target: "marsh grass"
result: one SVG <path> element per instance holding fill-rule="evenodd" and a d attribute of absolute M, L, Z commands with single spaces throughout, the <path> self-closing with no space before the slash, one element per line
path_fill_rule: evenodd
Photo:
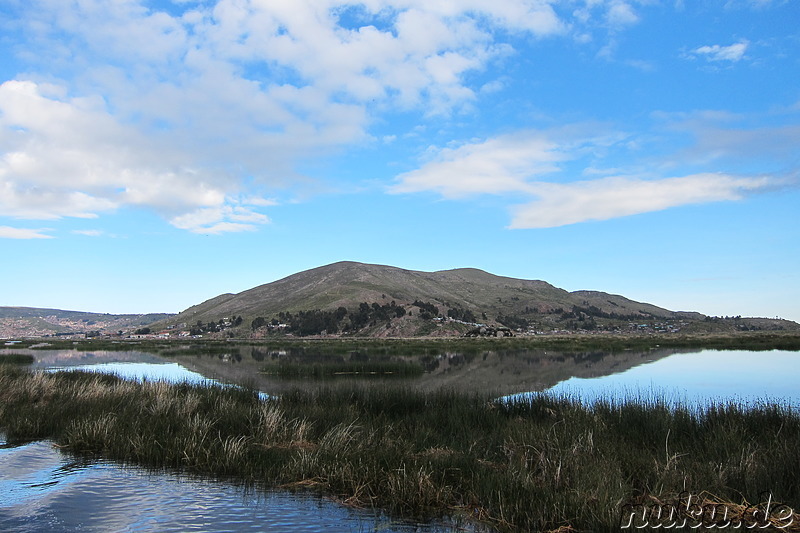
<path fill-rule="evenodd" d="M 574 398 L 539 395 L 508 402 L 446 390 L 425 393 L 402 387 L 322 388 L 312 392 L 294 390 L 278 398 L 260 401 L 255 391 L 207 385 L 128 382 L 113 376 L 78 372 L 42 373 L 5 365 L 0 370 L 0 425 L 10 441 L 49 438 L 72 453 L 94 455 L 156 468 L 175 468 L 202 475 L 224 476 L 265 487 L 319 490 L 353 506 L 378 506 L 396 515 L 425 519 L 443 515 L 464 517 L 506 531 L 618 531 L 624 502 L 653 498 L 665 500 L 685 491 L 712 494 L 721 501 L 744 505 L 768 490 L 774 498 L 800 510 L 800 453 L 800 416 L 786 406 L 721 404 L 706 408 L 671 407 L 661 400 L 620 402 L 609 400 L 586 406 Z"/>
<path fill-rule="evenodd" d="M 14 353 L 8 353 L 4 354 L 0 354 L 0 365 L 21 365 L 21 366 L 33 364 L 35 360 L 33 356 L 28 354 Z"/>

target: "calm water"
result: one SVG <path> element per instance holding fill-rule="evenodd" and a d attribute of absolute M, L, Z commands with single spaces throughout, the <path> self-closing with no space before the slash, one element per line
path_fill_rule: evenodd
<path fill-rule="evenodd" d="M 102 363 L 70 366 L 67 370 L 98 372 L 118 375 L 127 379 L 139 381 L 166 381 L 175 383 L 179 382 L 200 383 L 215 383 L 216 380 L 207 378 L 201 374 L 189 370 L 177 363 L 167 363 L 163 362 L 155 363 L 131 362 L 113 362 L 109 363 Z M 49 367 L 48 370 L 59 371 L 65 368 Z"/>
<path fill-rule="evenodd" d="M 694 353 L 680 353 L 631 368 L 625 371 L 591 379 L 572 377 L 548 389 L 553 393 L 571 395 L 590 402 L 600 397 L 620 399 L 659 397 L 671 403 L 680 403 L 698 406 L 731 401 L 748 404 L 766 401 L 789 404 L 800 408 L 800 352 L 778 351 L 755 352 L 747 351 L 725 351 L 706 350 Z"/>
<path fill-rule="evenodd" d="M 186 382 L 196 384 L 220 384 L 224 386 L 236 386 L 231 384 L 220 383 L 215 379 L 206 377 L 199 373 L 190 370 L 177 363 L 160 362 L 156 363 L 140 362 L 112 362 L 69 366 L 65 369 L 53 365 L 46 368 L 50 371 L 70 370 L 96 372 L 118 375 L 126 379 L 138 381 L 165 381 L 173 383 Z M 268 399 L 270 395 L 260 390 L 259 395 L 262 399 Z"/>
<path fill-rule="evenodd" d="M 397 523 L 369 513 L 352 511 L 327 500 L 307 495 L 249 490 L 227 483 L 193 479 L 173 474 L 149 472 L 139 468 L 92 461 L 81 461 L 61 453 L 48 442 L 36 442 L 16 447 L 0 446 L 0 532 L 178 532 L 191 531 L 214 532 L 324 532 L 345 533 L 376 531 L 397 532 L 448 531 L 443 527 Z"/>
<path fill-rule="evenodd" d="M 228 483 L 194 479 L 170 473 L 153 473 L 139 468 L 94 461 L 78 461 L 41 441 L 17 447 L 4 446 L 0 435 L 0 531 L 120 531 L 129 532 L 194 531 L 230 531 L 431 532 L 456 530 L 443 525 L 399 523 L 367 512 L 356 512 L 324 499 L 288 493 L 253 491 Z M 416 381 L 423 389 L 460 385 L 471 390 L 483 390 L 475 384 L 487 384 L 501 396 L 543 390 L 572 395 L 590 401 L 600 396 L 618 398 L 655 396 L 696 405 L 729 400 L 752 402 L 768 399 L 800 406 L 800 352 L 697 351 L 684 353 L 656 350 L 641 353 L 605 354 L 555 354 L 549 353 L 489 354 L 471 359 L 450 355 L 441 357 L 441 365 Z M 35 367 L 51 370 L 80 369 L 113 373 L 130 379 L 202 382 L 210 380 L 231 384 L 251 379 L 263 363 L 249 359 L 185 358 L 165 359 L 142 352 L 82 352 L 72 351 L 32 351 L 37 360 Z M 281 392 L 276 382 L 262 381 L 256 383 L 264 394 Z"/>
<path fill-rule="evenodd" d="M 702 350 L 682 353 L 651 351 L 638 354 L 592 354 L 588 356 L 574 356 L 520 354 L 519 358 L 506 356 L 499 359 L 505 364 L 497 365 L 495 360 L 478 358 L 472 363 L 451 364 L 440 373 L 434 372 L 421 379 L 428 387 L 455 386 L 463 380 L 468 390 L 473 390 L 472 377 L 477 374 L 485 381 L 493 381 L 501 396 L 504 391 L 496 384 L 506 381 L 519 388 L 529 382 L 529 391 L 546 390 L 556 394 L 565 394 L 591 401 L 599 397 L 630 398 L 657 396 L 672 401 L 680 401 L 700 405 L 719 401 L 734 400 L 747 403 L 764 399 L 800 405 L 800 352 L 774 350 L 765 352 Z M 127 379 L 176 382 L 233 384 L 242 374 L 248 375 L 257 371 L 255 366 L 217 359 L 180 358 L 167 360 L 144 352 L 31 351 L 37 359 L 34 367 L 55 371 L 60 370 L 83 370 L 116 374 Z M 269 389 L 271 382 L 258 383 L 264 398 L 275 391 Z M 553 368 L 559 369 L 546 380 L 535 379 L 551 372 Z M 204 361 L 199 370 L 186 367 L 198 366 L 197 361 Z"/>
<path fill-rule="evenodd" d="M 215 382 L 214 378 L 209 378 L 197 372 L 192 371 L 177 362 L 171 362 L 157 356 L 144 352 L 114 352 L 104 351 L 86 352 L 74 350 L 31 350 L 26 352 L 34 355 L 36 360 L 32 367 L 51 371 L 66 370 L 78 370 L 108 373 L 139 381 L 146 379 L 153 381 L 163 380 L 171 382 L 179 382 L 186 381 L 192 383 Z"/>

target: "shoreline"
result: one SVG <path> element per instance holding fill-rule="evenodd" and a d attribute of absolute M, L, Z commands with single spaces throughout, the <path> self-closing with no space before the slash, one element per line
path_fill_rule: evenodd
<path fill-rule="evenodd" d="M 258 339 L 242 337 L 184 339 L 151 337 L 145 338 L 104 337 L 80 339 L 62 339 L 50 337 L 41 337 L 25 339 L 8 339 L 0 350 L 27 349 L 50 349 L 117 350 L 125 346 L 145 350 L 171 350 L 181 346 L 202 349 L 205 353 L 216 348 L 223 350 L 233 345 L 243 345 L 280 348 L 285 347 L 298 348 L 309 347 L 347 350 L 368 349 L 388 350 L 401 345 L 405 352 L 422 353 L 442 349 L 471 351 L 513 349 L 546 349 L 567 351 L 594 350 L 612 351 L 657 348 L 673 348 L 771 350 L 775 349 L 800 351 L 800 331 L 773 331 L 766 332 L 690 333 L 650 334 L 638 333 L 576 333 L 496 338 L 486 337 L 473 338 L 461 337 L 372 337 L 310 336 L 306 337 L 274 336 Z"/>

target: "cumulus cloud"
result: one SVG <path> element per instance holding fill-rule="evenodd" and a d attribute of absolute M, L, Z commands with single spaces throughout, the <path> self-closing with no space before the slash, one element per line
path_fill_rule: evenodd
<path fill-rule="evenodd" d="M 696 57 L 701 57 L 713 62 L 737 62 L 743 59 L 749 46 L 749 40 L 742 40 L 729 46 L 715 45 L 705 45 L 692 50 L 691 54 Z"/>
<path fill-rule="evenodd" d="M 490 139 L 482 142 L 466 144 L 456 148 L 446 148 L 440 151 L 433 160 L 416 170 L 399 175 L 395 183 L 389 190 L 393 193 L 409 193 L 427 191 L 435 191 L 447 198 L 456 198 L 477 194 L 500 194 L 522 192 L 530 192 L 529 180 L 532 176 L 541 175 L 558 170 L 556 163 L 567 159 L 560 147 L 541 133 L 529 131 Z"/>
<path fill-rule="evenodd" d="M 539 183 L 535 185 L 537 200 L 514 208 L 510 228 L 549 228 L 589 221 L 599 221 L 662 210 L 685 205 L 741 199 L 746 193 L 767 187 L 771 182 L 766 178 L 737 177 L 723 174 L 699 174 L 687 176 L 667 178 L 656 180 L 644 180 L 625 177 L 610 177 L 596 180 L 576 182 L 565 184 Z"/>
<path fill-rule="evenodd" d="M 297 161 L 368 139 L 372 113 L 381 109 L 413 109 L 429 115 L 445 115 L 469 105 L 480 96 L 480 87 L 470 87 L 466 75 L 484 69 L 493 59 L 508 53 L 511 45 L 497 40 L 498 32 L 542 38 L 571 31 L 548 0 L 451 1 L 447 0 L 294 0 L 290 1 L 220 0 L 211 3 L 181 2 L 167 13 L 142 0 L 120 2 L 32 0 L 8 8 L 23 37 L 11 46 L 30 74 L 3 82 L 0 88 L 0 215 L 23 218 L 95 217 L 127 205 L 153 209 L 177 226 L 192 231 L 246 231 L 269 220 L 252 205 L 239 202 L 251 183 L 262 191 L 311 182 L 295 171 Z M 624 2 L 615 0 L 613 9 L 624 19 Z"/>
<path fill-rule="evenodd" d="M 223 109 L 258 111 L 258 116 L 279 127 L 294 118 L 309 119 L 333 102 L 361 103 L 380 98 L 413 106 L 435 100 L 443 111 L 472 97 L 462 77 L 467 71 L 482 68 L 500 48 L 495 47 L 493 29 L 522 32 L 541 37 L 565 32 L 567 28 L 548 1 L 534 0 L 463 1 L 381 0 L 354 2 L 347 0 L 303 0 L 263 2 L 252 0 L 220 0 L 207 7 L 196 6 L 177 17 L 148 9 L 136 1 L 113 4 L 88 0 L 77 5 L 50 0 L 34 0 L 27 23 L 55 31 L 62 30 L 78 36 L 86 43 L 86 50 L 70 50 L 93 58 L 87 77 L 122 92 L 126 83 L 137 97 L 133 105 L 163 112 L 182 112 L 182 106 L 175 107 L 175 93 L 201 99 L 208 90 L 226 88 L 211 95 L 226 102 Z M 319 99 L 303 110 L 283 106 L 279 94 L 287 88 L 314 89 Z M 131 76 L 121 65 L 134 66 L 137 75 Z M 49 58 L 69 62 L 52 51 Z M 176 68 L 181 76 L 171 74 Z"/>
<path fill-rule="evenodd" d="M 181 167 L 180 163 L 193 161 L 192 156 L 182 157 L 177 150 L 164 150 L 157 137 L 150 138 L 134 128 L 119 123 L 106 111 L 104 102 L 89 98 L 68 98 L 61 87 L 37 84 L 30 81 L 9 81 L 0 85 L 0 144 L 5 150 L 0 159 L 0 215 L 29 219 L 56 219 L 64 217 L 94 218 L 123 206 L 140 206 L 153 209 L 168 217 L 177 217 L 201 208 L 216 207 L 222 220 L 237 213 L 233 207 L 228 211 L 221 208 L 237 203 L 228 197 L 234 186 L 205 169 L 201 172 Z M 251 222 L 264 223 L 267 219 L 263 216 Z"/>

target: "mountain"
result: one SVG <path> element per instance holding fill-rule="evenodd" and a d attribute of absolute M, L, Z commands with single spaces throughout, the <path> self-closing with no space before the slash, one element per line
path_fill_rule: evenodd
<path fill-rule="evenodd" d="M 462 335 L 483 325 L 489 328 L 533 332 L 573 331 L 656 332 L 720 332 L 750 330 L 799 330 L 800 323 L 776 319 L 729 317 L 709 317 L 699 313 L 673 311 L 620 296 L 597 291 L 566 291 L 541 280 L 526 280 L 499 276 L 474 268 L 463 268 L 433 272 L 422 272 L 388 266 L 350 262 L 340 262 L 304 271 L 236 294 L 223 294 L 194 306 L 178 314 L 118 315 L 19 307 L 0 307 L 0 338 L 83 333 L 129 333 L 146 326 L 153 332 L 173 336 L 207 334 L 214 336 L 261 337 L 291 333 L 295 335 L 340 334 L 393 337 Z"/>
<path fill-rule="evenodd" d="M 141 314 L 108 314 L 41 308 L 19 307 L 0 307 L 0 338 L 10 338 L 24 336 L 64 335 L 95 332 L 104 333 L 109 333 L 141 327 L 154 322 L 167 319 L 174 315 L 161 313 Z"/>
<path fill-rule="evenodd" d="M 511 327 L 585 329 L 602 328 L 607 324 L 626 325 L 631 322 L 658 321 L 668 323 L 703 321 L 706 317 L 700 313 L 675 312 L 651 304 L 633 301 L 622 296 L 594 291 L 566 291 L 543 281 L 518 279 L 499 276 L 474 268 L 463 268 L 433 272 L 422 272 L 388 266 L 350 262 L 339 262 L 298 273 L 236 294 L 223 294 L 185 310 L 162 324 L 191 326 L 200 323 L 232 323 L 238 316 L 245 327 L 259 317 L 280 322 L 299 313 L 310 316 L 309 312 L 318 310 L 319 320 L 326 321 L 325 314 L 345 307 L 361 335 L 392 334 L 407 335 L 430 334 L 436 329 L 423 322 L 424 308 L 414 303 L 429 304 L 437 309 L 439 316 L 461 318 L 461 322 L 478 322 L 488 324 L 504 324 Z M 379 312 L 365 321 L 352 319 L 362 303 L 389 308 L 390 320 Z M 449 333 L 463 333 L 468 327 L 462 324 L 455 328 L 447 328 Z M 393 308 L 401 308 L 407 313 L 392 315 Z M 341 330 L 347 321 L 343 319 L 334 329 Z"/>

